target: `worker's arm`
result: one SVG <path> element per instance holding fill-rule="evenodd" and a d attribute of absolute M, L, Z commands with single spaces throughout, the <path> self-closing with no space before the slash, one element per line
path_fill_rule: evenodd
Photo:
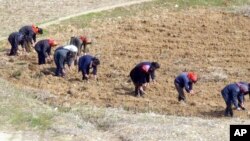
<path fill-rule="evenodd" d="M 153 82 L 155 79 L 155 71 L 152 71 L 150 74 L 150 76 Z"/>
<path fill-rule="evenodd" d="M 62 56 L 60 56 L 59 60 L 58 58 L 59 66 L 61 69 L 64 69 L 64 62 L 65 58 Z"/>
<path fill-rule="evenodd" d="M 184 79 L 184 87 L 186 91 L 187 92 L 189 92 L 187 93 L 193 92 L 192 89 L 192 83 L 190 82 L 188 78 Z"/>
<path fill-rule="evenodd" d="M 45 57 L 48 57 L 47 51 L 45 46 L 42 44 L 41 46 L 42 52 Z"/>
<path fill-rule="evenodd" d="M 239 107 L 243 110 L 245 110 L 244 101 L 244 94 L 242 92 L 240 95 L 239 93 L 238 99 L 238 103 Z"/>
<path fill-rule="evenodd" d="M 238 92 L 236 91 L 235 90 L 232 94 L 232 101 L 234 105 L 237 110 L 240 110 L 240 108 L 238 104 L 238 99 L 237 95 L 238 97 Z"/>
<path fill-rule="evenodd" d="M 92 72 L 94 76 L 94 79 L 97 79 L 97 66 L 94 66 L 93 68 L 93 72 Z"/>
<path fill-rule="evenodd" d="M 35 44 L 36 41 L 36 34 L 34 33 L 32 34 L 32 38 Z"/>

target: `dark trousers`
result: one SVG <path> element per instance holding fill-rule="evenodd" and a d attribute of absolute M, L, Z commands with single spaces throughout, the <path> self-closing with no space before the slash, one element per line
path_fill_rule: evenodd
<path fill-rule="evenodd" d="M 39 65 L 47 63 L 46 62 L 46 57 L 42 52 L 38 52 L 37 50 L 38 58 L 38 63 Z"/>
<path fill-rule="evenodd" d="M 82 80 L 88 80 L 88 78 L 86 77 L 84 72 L 82 70 Z M 86 74 L 89 75 L 89 71 L 88 69 Z"/>
<path fill-rule="evenodd" d="M 9 54 L 10 56 L 14 55 L 12 56 L 17 55 L 18 46 L 16 45 L 13 44 L 15 43 L 11 43 L 11 49 Z"/>
<path fill-rule="evenodd" d="M 55 74 L 56 76 L 60 76 L 64 77 L 65 75 L 62 70 L 64 69 L 62 68 L 61 68 L 57 60 L 55 60 L 56 68 Z"/>
<path fill-rule="evenodd" d="M 142 84 L 135 84 L 134 82 L 135 88 L 135 96 L 143 96 L 144 95 L 143 91 L 140 90 L 140 87 L 142 87 Z"/>
<path fill-rule="evenodd" d="M 176 89 L 178 92 L 178 101 L 183 101 L 181 100 L 186 101 L 186 99 L 183 88 L 182 87 L 181 88 L 179 84 L 175 82 L 174 84 L 175 84 Z"/>
<path fill-rule="evenodd" d="M 62 70 L 62 68 L 58 67 L 56 69 L 55 75 L 58 76 L 63 76 L 61 77 L 65 76 L 65 75 Z"/>
<path fill-rule="evenodd" d="M 229 97 L 228 94 L 222 93 L 222 95 L 224 99 L 226 104 L 226 108 L 224 114 L 226 116 L 231 116 L 232 117 L 233 116 L 232 103 L 232 102 Z"/>

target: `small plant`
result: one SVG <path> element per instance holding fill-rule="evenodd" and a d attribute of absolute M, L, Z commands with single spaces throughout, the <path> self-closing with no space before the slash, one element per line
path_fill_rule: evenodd
<path fill-rule="evenodd" d="M 23 73 L 19 70 L 15 71 L 11 74 L 11 77 L 18 79 L 20 79 L 20 78 L 22 74 Z"/>
<path fill-rule="evenodd" d="M 0 48 L 0 52 L 4 52 L 6 49 L 1 47 Z"/>
<path fill-rule="evenodd" d="M 28 63 L 24 62 L 20 62 L 16 63 L 16 65 L 26 65 Z"/>
<path fill-rule="evenodd" d="M 33 128 L 34 127 L 44 130 L 49 128 L 52 123 L 51 118 L 52 120 L 52 116 L 49 114 L 41 114 L 35 117 L 33 115 L 32 118 L 30 120 L 30 124 Z"/>
<path fill-rule="evenodd" d="M 44 75 L 40 72 L 35 73 L 33 76 L 32 74 L 32 78 L 39 79 L 43 77 Z"/>

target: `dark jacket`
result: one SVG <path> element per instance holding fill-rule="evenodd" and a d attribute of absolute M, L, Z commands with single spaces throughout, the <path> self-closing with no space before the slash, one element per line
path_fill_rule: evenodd
<path fill-rule="evenodd" d="M 57 67 L 57 68 L 62 69 L 63 69 L 65 64 L 66 64 L 70 65 L 72 62 L 72 58 L 70 57 L 70 53 L 72 53 L 68 50 L 63 48 L 64 47 L 60 47 L 56 49 L 54 55 L 54 60 Z"/>
<path fill-rule="evenodd" d="M 37 52 L 42 54 L 46 57 L 51 54 L 51 47 L 49 43 L 49 40 L 47 39 L 43 40 L 41 40 L 36 43 L 35 48 L 35 49 Z"/>
<path fill-rule="evenodd" d="M 32 26 L 24 26 L 18 31 L 21 33 L 25 36 L 25 40 L 31 43 L 32 43 L 32 39 L 35 43 L 36 41 L 36 34 L 33 30 Z"/>
<path fill-rule="evenodd" d="M 78 51 L 77 55 L 79 56 L 81 53 L 82 49 L 84 45 L 81 39 L 77 37 L 71 37 L 70 43 L 71 45 L 75 45 L 78 49 Z"/>
<path fill-rule="evenodd" d="M 192 89 L 193 85 L 192 87 L 193 84 L 189 79 L 187 75 L 189 74 L 186 72 L 184 72 L 182 73 L 178 76 L 176 78 L 174 82 L 180 86 L 181 88 L 185 88 L 185 90 L 189 93 Z"/>
<path fill-rule="evenodd" d="M 239 83 L 241 85 L 247 85 L 248 88 L 248 83 L 244 82 L 240 82 L 237 84 L 238 83 L 233 83 L 228 85 L 224 88 L 223 89 L 221 92 L 221 93 L 223 97 L 226 102 L 226 103 L 230 103 L 232 102 L 237 109 L 239 107 L 239 103 L 242 103 L 244 100 L 244 94 L 240 89 Z"/>
<path fill-rule="evenodd" d="M 90 69 L 93 68 L 93 74 L 96 75 L 97 73 L 97 66 L 93 65 L 92 66 L 92 61 L 94 57 L 90 55 L 85 55 L 79 58 L 78 66 L 78 69 L 80 72 L 81 70 L 84 75 L 87 74 L 89 74 Z"/>
<path fill-rule="evenodd" d="M 152 62 L 142 62 L 140 63 L 133 68 L 130 73 L 130 76 L 133 82 L 136 83 L 142 84 L 150 82 L 150 77 L 153 81 L 155 78 L 155 71 L 153 70 L 154 71 L 150 71 L 151 63 Z"/>

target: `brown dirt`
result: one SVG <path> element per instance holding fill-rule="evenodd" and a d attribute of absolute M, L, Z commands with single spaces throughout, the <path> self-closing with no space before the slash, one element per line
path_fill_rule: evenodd
<path fill-rule="evenodd" d="M 183 11 L 171 11 L 161 8 L 154 8 L 149 12 L 140 12 L 135 16 L 127 18 L 120 17 L 112 19 L 100 20 L 96 20 L 90 23 L 91 27 L 87 29 L 78 29 L 74 23 L 66 25 L 60 25 L 60 30 L 57 26 L 49 28 L 49 36 L 53 35 L 56 39 L 60 39 L 61 43 L 66 42 L 72 34 L 79 33 L 79 31 L 90 34 L 91 37 L 95 39 L 95 43 L 90 48 L 91 54 L 97 54 L 101 59 L 101 65 L 98 72 L 99 77 L 98 81 L 91 81 L 88 83 L 81 81 L 81 74 L 77 72 L 76 68 L 69 72 L 66 78 L 53 77 L 54 64 L 48 64 L 41 67 L 37 65 L 37 58 L 35 53 L 10 58 L 5 55 L 1 55 L 0 65 L 1 63 L 1 76 L 23 87 L 24 85 L 41 89 L 47 89 L 59 97 L 55 100 L 48 100 L 45 102 L 68 106 L 78 103 L 82 103 L 105 107 L 120 107 L 130 110 L 162 113 L 166 114 L 187 116 L 218 117 L 222 117 L 225 104 L 220 94 L 220 90 L 229 83 L 240 81 L 246 81 L 250 82 L 249 54 L 250 48 L 250 21 L 249 17 L 206 9 L 191 9 Z M 150 85 L 144 98 L 137 98 L 133 96 L 133 86 L 128 77 L 129 71 L 139 62 L 144 60 L 157 61 L 161 64 L 161 68 L 157 73 L 157 83 Z M 175 76 L 185 70 L 189 70 L 196 71 L 199 75 L 199 82 L 194 86 L 194 90 L 199 93 L 193 96 L 187 95 L 188 105 L 182 105 L 177 102 L 177 93 L 174 87 L 173 83 Z M 245 112 L 236 112 L 236 115 L 243 118 L 249 117 L 249 113 Z M 250 109 L 249 101 L 247 96 L 246 108 Z"/>

